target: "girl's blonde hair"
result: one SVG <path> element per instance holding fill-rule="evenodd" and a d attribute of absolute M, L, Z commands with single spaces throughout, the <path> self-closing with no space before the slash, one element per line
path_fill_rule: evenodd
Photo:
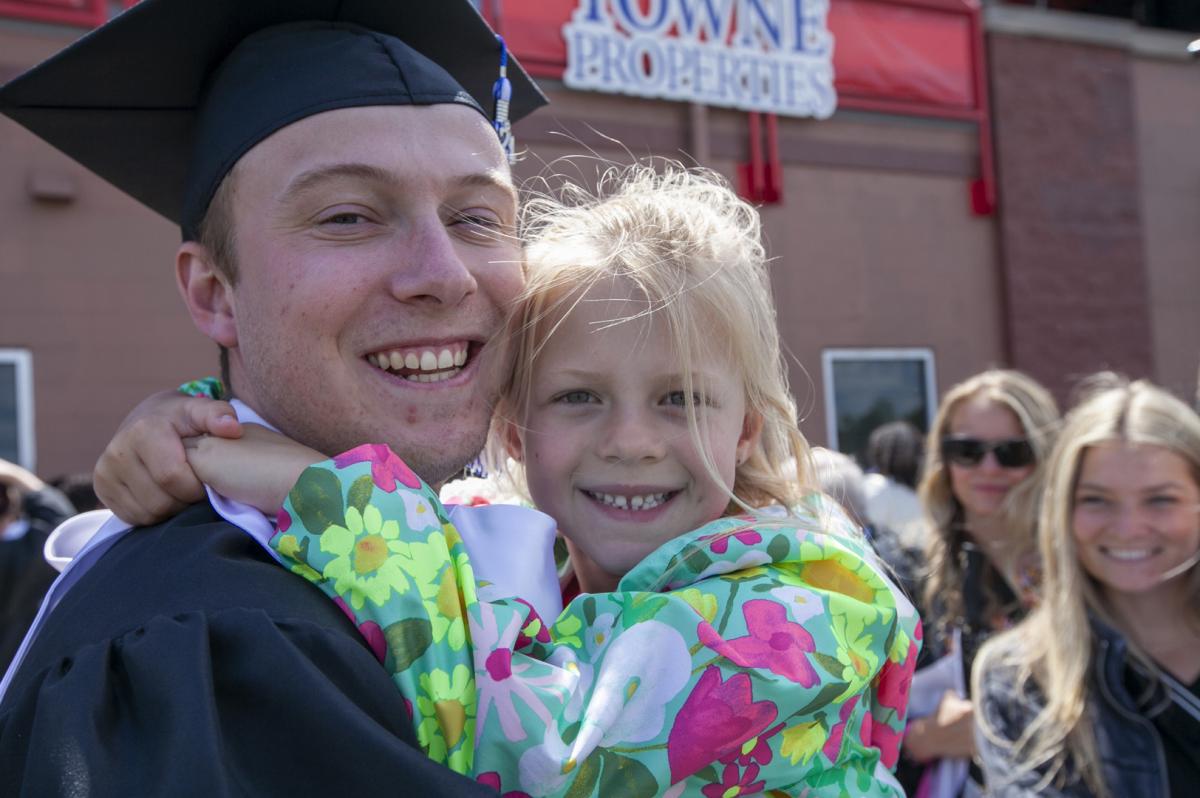
<path fill-rule="evenodd" d="M 929 571 L 925 581 L 924 602 L 926 620 L 939 636 L 944 636 L 950 626 L 959 622 L 963 614 L 963 549 L 966 539 L 962 506 L 952 491 L 949 470 L 941 455 L 941 444 L 959 407 L 970 400 L 983 399 L 1004 406 L 1013 413 L 1034 450 L 1037 467 L 1032 475 L 1008 492 L 1002 511 L 1005 527 L 1011 533 L 1013 563 L 1021 553 L 1033 550 L 1035 543 L 1035 518 L 1042 468 L 1050 450 L 1059 414 L 1057 405 L 1050 393 L 1032 378 L 1018 371 L 992 369 L 974 376 L 954 386 L 944 395 L 927 438 L 924 473 L 917 490 L 930 527 L 926 557 Z"/>
<path fill-rule="evenodd" d="M 659 169 L 648 163 L 605 170 L 594 193 L 576 185 L 565 185 L 558 198 L 538 197 L 525 203 L 522 224 L 527 272 L 526 287 L 510 319 L 505 339 L 512 350 L 512 376 L 503 387 L 496 414 L 497 424 L 518 423 L 529 400 L 534 365 L 545 343 L 590 288 L 604 281 L 622 280 L 644 299 L 643 310 L 611 321 L 612 325 L 653 315 L 664 323 L 685 376 L 684 395 L 692 395 L 692 366 L 698 356 L 718 357 L 737 370 L 744 386 L 747 411 L 763 421 L 759 443 L 737 467 L 730 505 L 744 510 L 776 503 L 790 508 L 809 492 L 809 448 L 798 428 L 796 406 L 789 391 L 758 212 L 734 193 L 722 177 L 705 169 L 688 169 L 675 162 L 659 162 Z M 688 403 L 688 428 L 712 478 L 723 484 L 699 427 L 696 408 Z"/>
<path fill-rule="evenodd" d="M 1090 378 L 1084 400 L 1070 412 L 1049 461 L 1039 517 L 1039 543 L 1045 571 L 1042 603 L 1024 622 L 985 645 L 973 671 L 976 696 L 986 669 L 1001 666 L 1017 674 L 1016 695 L 1025 693 L 1034 679 L 1045 705 L 1012 746 L 1015 762 L 1013 778 L 1039 768 L 1047 769 L 1043 784 L 1069 776 L 1064 767 L 1068 759 L 1095 795 L 1106 795 L 1089 707 L 1088 678 L 1094 647 L 1088 613 L 1119 629 L 1096 581 L 1084 571 L 1078 557 L 1072 526 L 1074 495 L 1083 456 L 1090 447 L 1111 441 L 1159 446 L 1182 457 L 1190 466 L 1193 480 L 1200 486 L 1200 418 L 1184 402 L 1144 380 L 1131 383 L 1109 372 Z M 1200 622 L 1200 567 L 1192 565 L 1187 580 L 1191 624 Z M 1130 639 L 1130 652 L 1153 674 L 1157 669 Z M 983 720 L 980 729 L 994 741 L 1002 738 Z"/>

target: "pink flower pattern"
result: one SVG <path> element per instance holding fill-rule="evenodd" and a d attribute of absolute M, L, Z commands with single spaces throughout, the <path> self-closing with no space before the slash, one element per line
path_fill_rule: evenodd
<path fill-rule="evenodd" d="M 735 538 L 746 547 L 754 546 L 762 543 L 762 536 L 756 531 L 751 529 L 749 530 L 743 530 L 728 534 L 713 536 L 710 545 L 710 550 L 721 555 L 727 553 L 730 540 Z"/>
<path fill-rule="evenodd" d="M 503 791 L 500 774 L 495 771 L 485 773 L 481 774 L 476 777 L 477 782 L 489 787 L 501 794 L 502 798 L 531 798 L 528 793 L 517 791 Z"/>
<path fill-rule="evenodd" d="M 736 796 L 747 796 L 761 793 L 765 782 L 761 781 L 754 782 L 760 772 L 757 765 L 752 764 L 740 773 L 736 765 L 729 764 L 723 770 L 721 782 L 717 784 L 710 784 L 703 787 L 701 791 L 705 798 L 732 798 Z"/>
<path fill-rule="evenodd" d="M 805 654 L 815 652 L 815 644 L 811 635 L 803 626 L 788 620 L 787 609 L 775 601 L 760 599 L 746 602 L 743 611 L 749 635 L 725 641 L 711 625 L 703 620 L 698 626 L 699 641 L 742 667 L 765 668 L 805 687 L 811 687 L 819 681 L 819 677 Z"/>
<path fill-rule="evenodd" d="M 917 660 L 917 646 L 915 642 L 909 646 L 904 662 L 898 664 L 888 660 L 883 666 L 877 679 L 877 688 L 879 705 L 899 711 L 906 707 Z"/>
<path fill-rule="evenodd" d="M 526 621 L 519 634 L 514 645 L 515 649 L 522 650 L 536 642 L 543 644 L 549 644 L 552 640 L 548 625 L 542 620 L 532 605 L 524 599 L 518 597 L 512 600 L 527 609 Z M 536 631 L 532 636 L 528 635 L 529 630 L 536 625 Z"/>
<path fill-rule="evenodd" d="M 823 755 L 832 762 L 837 761 L 838 754 L 841 750 L 846 725 L 859 701 L 860 695 L 855 695 L 843 705 L 839 713 L 839 722 L 830 731 L 829 737 L 822 749 Z M 865 717 L 870 718 L 869 713 Z"/>
<path fill-rule="evenodd" d="M 338 470 L 362 462 L 370 462 L 373 482 L 380 490 L 390 493 L 395 492 L 397 483 L 409 488 L 418 489 L 422 486 L 420 480 L 404 461 L 383 444 L 363 444 L 333 458 L 333 464 Z"/>
<path fill-rule="evenodd" d="M 891 727 L 885 723 L 872 722 L 870 726 L 869 742 L 863 741 L 867 744 L 880 750 L 881 754 L 881 760 L 886 767 L 893 768 L 898 764 L 900 750 L 903 737 L 903 733 Z"/>
<path fill-rule="evenodd" d="M 512 677 L 512 649 L 502 648 L 491 652 L 485 660 L 485 668 L 492 679 L 498 683 Z"/>
<path fill-rule="evenodd" d="M 780 723 L 771 729 L 759 735 L 753 748 L 748 752 L 743 753 L 740 748 L 736 751 L 721 758 L 720 761 L 726 764 L 735 763 L 744 767 L 753 764 L 765 766 L 770 764 L 773 758 L 773 754 L 769 739 L 778 732 L 784 728 L 786 724 Z"/>
<path fill-rule="evenodd" d="M 709 665 L 679 711 L 669 735 L 667 749 L 672 781 L 677 781 L 690 775 L 708 764 L 738 751 L 744 742 L 759 735 L 776 718 L 777 710 L 771 701 L 754 702 L 750 677 L 745 673 L 736 673 L 723 682 L 720 669 Z"/>

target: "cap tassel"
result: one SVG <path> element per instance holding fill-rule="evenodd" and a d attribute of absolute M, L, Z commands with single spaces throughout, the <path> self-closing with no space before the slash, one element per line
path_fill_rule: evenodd
<path fill-rule="evenodd" d="M 512 95 L 512 86 L 507 76 L 507 48 L 503 37 L 497 34 L 496 38 L 500 45 L 500 59 L 499 76 L 493 86 L 493 98 L 495 103 L 494 116 L 492 123 L 499 137 L 501 145 L 507 155 L 510 164 L 515 161 L 515 142 L 509 117 L 509 108 Z"/>

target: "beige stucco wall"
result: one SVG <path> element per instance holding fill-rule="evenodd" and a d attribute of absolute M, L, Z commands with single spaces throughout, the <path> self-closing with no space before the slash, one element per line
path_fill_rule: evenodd
<path fill-rule="evenodd" d="M 1200 365 L 1200 61 L 1136 58 L 1133 69 L 1138 130 L 1142 217 L 1152 312 L 1151 320 L 1157 380 L 1183 397 L 1196 397 Z"/>

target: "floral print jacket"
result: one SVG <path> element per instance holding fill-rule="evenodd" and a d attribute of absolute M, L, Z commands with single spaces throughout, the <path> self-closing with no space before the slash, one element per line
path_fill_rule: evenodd
<path fill-rule="evenodd" d="M 305 470 L 288 498 L 272 545 L 292 569 L 320 587 L 351 616 L 411 707 L 418 740 L 430 757 L 512 796 L 697 796 L 723 798 L 754 794 L 821 796 L 904 796 L 893 776 L 920 639 L 919 621 L 911 605 L 884 576 L 862 535 L 831 500 L 815 495 L 792 515 L 723 518 L 660 547 L 625 576 L 613 593 L 580 595 L 555 619 L 542 619 L 520 598 L 488 597 L 488 584 L 476 584 L 465 546 L 433 492 L 388 447 L 367 445 Z"/>

